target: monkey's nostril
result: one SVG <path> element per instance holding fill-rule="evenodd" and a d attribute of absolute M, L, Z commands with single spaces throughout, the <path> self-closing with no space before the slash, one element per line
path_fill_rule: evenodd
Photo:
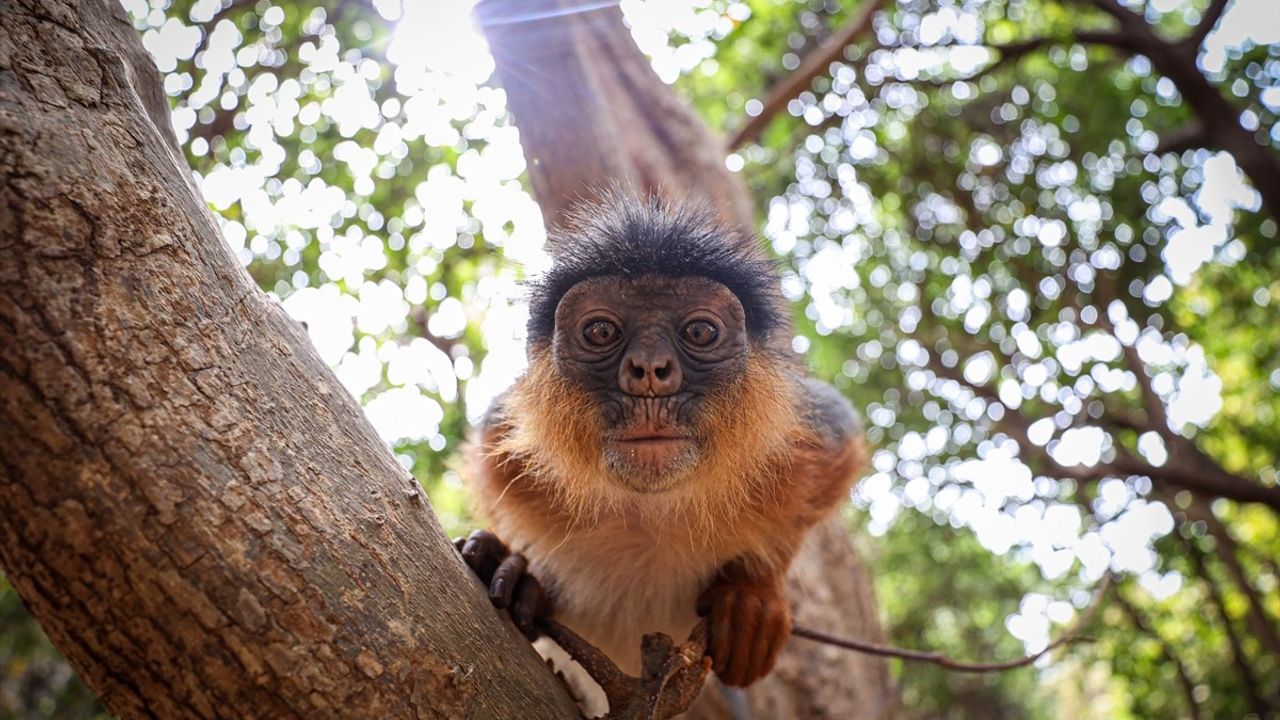
<path fill-rule="evenodd" d="M 636 364 L 631 364 L 630 373 L 634 379 L 639 380 L 644 379 L 646 373 L 644 368 Z"/>
<path fill-rule="evenodd" d="M 654 372 L 656 378 L 660 380 L 665 380 L 670 373 L 671 365 L 669 361 L 660 366 L 655 367 Z"/>

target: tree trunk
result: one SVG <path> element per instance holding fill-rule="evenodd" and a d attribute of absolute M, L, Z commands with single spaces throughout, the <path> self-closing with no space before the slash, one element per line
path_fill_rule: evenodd
<path fill-rule="evenodd" d="M 658 78 L 630 35 L 617 4 L 592 0 L 488 0 L 476 8 L 518 128 L 533 189 L 548 225 L 556 226 L 573 203 L 617 181 L 673 199 L 693 198 L 711 203 L 726 222 L 748 229 L 755 228 L 755 211 L 742 177 L 726 170 L 724 143 L 712 134 L 698 116 Z"/>
<path fill-rule="evenodd" d="M 533 187 L 548 225 L 559 224 L 574 201 L 614 182 L 628 182 L 639 190 L 682 199 L 690 197 L 712 203 L 727 222 L 751 230 L 757 225 L 753 204 L 742 178 L 725 169 L 725 144 L 657 76 L 632 39 L 616 4 L 581 0 L 488 0 L 476 8 L 519 131 Z M 882 718 L 892 716 L 898 698 L 885 661 L 793 638 L 772 674 L 748 693 L 755 718 Z M 835 517 L 814 532 L 793 564 L 789 579 L 796 623 L 840 635 L 884 642 L 870 581 L 854 550 L 842 521 Z"/>
<path fill-rule="evenodd" d="M 49 636 L 112 712 L 123 717 L 349 717 L 354 710 L 367 717 L 567 717 L 575 707 L 529 646 L 491 607 L 435 521 L 417 484 L 397 463 L 313 349 L 302 329 L 259 291 L 222 242 L 173 140 L 159 78 L 117 1 L 2 0 L 0 18 L 0 565 Z"/>

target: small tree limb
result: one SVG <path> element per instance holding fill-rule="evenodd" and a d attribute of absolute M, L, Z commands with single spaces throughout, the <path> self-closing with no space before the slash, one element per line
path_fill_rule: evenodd
<path fill-rule="evenodd" d="M 1202 124 L 1193 121 L 1182 127 L 1173 131 L 1161 138 L 1153 154 L 1161 155 L 1167 153 L 1181 153 L 1187 150 L 1203 147 L 1213 147 L 1213 140 L 1206 132 Z"/>
<path fill-rule="evenodd" d="M 888 0 L 864 0 L 863 6 L 858 14 L 848 23 L 805 56 L 796 70 L 789 74 L 767 92 L 761 112 L 757 116 L 749 117 L 728 138 L 728 149 L 733 150 L 758 139 L 767 125 L 793 99 L 806 89 L 814 78 L 826 72 L 830 65 L 841 58 L 846 47 L 871 28 L 874 15 L 885 6 Z"/>
<path fill-rule="evenodd" d="M 793 627 L 792 635 L 855 651 L 874 655 L 901 659 L 906 661 L 930 663 L 951 671 L 973 673 L 1000 672 L 1027 666 L 1056 649 L 1070 643 L 1086 641 L 1080 634 L 1096 614 L 1112 581 L 1112 575 L 1108 571 L 1096 588 L 1089 604 L 1074 624 L 1062 635 L 1050 643 L 1041 651 L 1008 661 L 981 663 L 964 662 L 952 659 L 938 652 L 907 649 L 837 637 L 803 627 Z"/>
<path fill-rule="evenodd" d="M 1108 46 L 1118 50 L 1127 55 L 1134 52 L 1134 45 L 1127 36 L 1114 32 L 1101 32 L 1083 31 L 1064 37 L 1043 36 L 1002 44 L 986 44 L 985 48 L 997 55 L 996 60 L 983 68 L 963 77 L 930 80 L 933 85 L 943 85 L 955 82 L 975 82 L 1010 62 L 1014 62 L 1042 49 L 1076 43 Z M 962 47 L 957 45 L 933 46 L 936 47 Z"/>
<path fill-rule="evenodd" d="M 1195 498 L 1185 511 L 1189 520 L 1204 522 L 1209 533 L 1215 540 L 1213 550 L 1233 580 L 1237 590 L 1245 596 L 1249 610 L 1246 620 L 1251 633 L 1274 656 L 1280 658 L 1280 635 L 1277 631 L 1277 626 L 1268 615 L 1262 594 L 1249 577 L 1239 558 L 1240 547 L 1227 526 L 1213 511 L 1209 503 L 1202 498 Z M 1165 498 L 1166 505 L 1177 507 L 1170 498 Z"/>
<path fill-rule="evenodd" d="M 1212 146 L 1230 153 L 1262 197 L 1262 211 L 1280 220 L 1280 158 L 1257 133 L 1244 127 L 1240 121 L 1240 110 L 1224 95 L 1221 88 L 1206 77 L 1197 62 L 1199 45 L 1211 30 L 1227 4 L 1221 0 L 1213 0 L 1201 22 L 1189 37 L 1179 40 L 1169 40 L 1162 37 L 1146 19 L 1116 0 L 1087 0 L 1093 5 L 1118 21 L 1118 31 L 1133 47 L 1132 52 L 1147 56 L 1157 71 L 1171 80 L 1187 105 L 1205 128 L 1206 135 L 1213 139 Z"/>

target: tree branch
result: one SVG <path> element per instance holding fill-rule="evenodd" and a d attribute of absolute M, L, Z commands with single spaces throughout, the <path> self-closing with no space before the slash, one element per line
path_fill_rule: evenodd
<path fill-rule="evenodd" d="M 958 661 L 936 652 L 907 649 L 832 636 L 822 632 L 800 627 L 793 627 L 792 635 L 863 653 L 901 659 L 906 661 L 930 663 L 951 671 L 971 673 L 1000 672 L 1031 665 L 1041 657 L 1064 645 L 1086 640 L 1079 635 L 1097 612 L 1112 581 L 1112 575 L 1107 572 L 1095 590 L 1090 603 L 1074 624 L 1062 635 L 1047 645 L 1039 652 L 1008 661 L 983 663 L 974 663 Z"/>
<path fill-rule="evenodd" d="M 997 55 L 996 60 L 985 67 L 969 75 L 958 78 L 932 79 L 928 84 L 937 85 L 946 85 L 956 82 L 975 82 L 988 75 L 1005 65 L 1044 47 L 1058 44 L 1059 40 L 1055 38 L 1045 37 L 1039 37 L 1001 45 L 987 45 L 986 48 Z"/>
<path fill-rule="evenodd" d="M 1106 273 L 1097 275 L 1094 292 L 1098 307 L 1099 324 L 1119 342 L 1126 365 L 1136 378 L 1139 391 L 1150 424 L 1154 430 L 1167 440 L 1174 438 L 1175 434 L 1170 427 L 1164 400 L 1155 392 L 1150 375 L 1134 344 L 1120 342 L 1116 327 L 1109 316 L 1109 308 L 1118 298 L 1114 285 L 1114 279 Z"/>
<path fill-rule="evenodd" d="M 1094 6 L 1116 19 L 1120 32 L 1133 46 L 1134 50 L 1148 57 L 1157 71 L 1170 79 L 1213 141 L 1211 145 L 1231 154 L 1262 197 L 1263 211 L 1280 220 L 1280 157 L 1240 123 L 1240 110 L 1223 95 L 1221 88 L 1207 79 L 1197 64 L 1198 41 L 1211 29 L 1216 20 L 1213 16 L 1225 10 L 1225 4 L 1219 0 L 1212 0 L 1204 19 L 1190 37 L 1180 41 L 1169 41 L 1159 36 L 1151 24 L 1116 0 L 1089 0 Z M 1197 42 L 1195 49 L 1189 50 L 1191 42 Z"/>
<path fill-rule="evenodd" d="M 1174 649 L 1142 615 L 1139 610 L 1124 597 L 1118 589 L 1112 601 L 1125 613 L 1136 628 L 1153 639 L 1157 644 L 1166 660 L 1175 668 L 1189 713 L 1193 720 L 1199 720 L 1204 716 L 1199 703 L 1195 697 L 1195 683 L 1191 678 L 1186 666 Z"/>
<path fill-rule="evenodd" d="M 1205 582 L 1211 602 L 1221 620 L 1225 636 L 1228 642 L 1232 662 L 1238 673 L 1253 710 L 1262 718 L 1268 715 L 1268 702 L 1264 699 L 1255 674 L 1232 622 L 1221 590 L 1209 571 L 1205 554 L 1194 539 L 1178 535 L 1187 551 L 1197 575 Z"/>
<path fill-rule="evenodd" d="M 983 68 L 963 77 L 955 78 L 932 79 L 926 82 L 933 85 L 944 85 L 956 82 L 975 82 L 988 75 L 1006 64 L 1020 59 L 1043 48 L 1061 46 L 1076 43 L 1108 46 L 1120 51 L 1126 55 L 1130 55 L 1137 51 L 1135 45 L 1128 36 L 1114 32 L 1081 31 L 1065 37 L 1041 36 L 1004 44 L 987 44 L 982 46 L 999 56 L 995 61 Z M 941 45 L 934 48 L 959 47 L 974 47 L 962 45 Z"/>
<path fill-rule="evenodd" d="M 997 59 L 986 67 L 972 75 L 968 76 L 964 80 L 973 81 L 994 71 L 1003 65 L 1016 61 L 1029 54 L 1047 46 L 1057 45 L 1059 41 L 1055 38 L 1045 37 L 1040 37 L 1002 45 L 988 45 L 987 48 L 998 55 Z"/>
<path fill-rule="evenodd" d="M 1140 15 L 1127 8 L 1117 0 L 1089 0 L 1092 4 L 1103 12 L 1116 19 L 1126 40 L 1140 46 L 1139 50 L 1145 50 L 1150 41 L 1158 41 L 1149 23 Z"/>
<path fill-rule="evenodd" d="M 685 643 L 676 646 L 669 636 L 662 633 L 645 634 L 642 641 L 642 670 L 640 678 L 623 673 L 607 655 L 566 626 L 548 618 L 537 618 L 537 627 L 581 665 L 605 693 L 609 706 L 610 720 L 666 720 L 685 712 L 697 696 L 710 671 L 711 661 L 706 654 L 709 626 L 705 619 L 697 624 Z"/>
<path fill-rule="evenodd" d="M 1083 481 L 1093 481 L 1112 475 L 1145 475 L 1155 482 L 1161 482 L 1209 498 L 1225 498 L 1244 503 L 1260 503 L 1280 512 L 1280 489 L 1268 487 L 1228 472 L 1198 450 L 1189 439 L 1171 433 L 1166 440 L 1171 460 L 1158 468 L 1117 444 L 1115 460 L 1090 466 L 1068 466 L 1055 461 L 1045 448 L 1031 442 L 1028 432 L 1032 420 L 1018 410 L 1005 406 L 991 388 L 970 383 L 957 369 L 945 367 L 931 352 L 927 366 L 938 376 L 956 381 L 984 400 L 1001 404 L 1005 409 L 1005 417 L 995 426 L 1016 440 L 1024 453 L 1035 453 L 1037 462 L 1052 474 Z M 1112 422 L 1123 422 L 1123 416 L 1118 415 Z"/>
<path fill-rule="evenodd" d="M 8 65 L 0 156 L 0 418 L 0 567 L 53 642 L 113 715 L 121 717 L 330 717 L 355 707 L 368 717 L 569 717 L 577 710 L 525 640 L 504 623 L 442 532 L 417 481 L 401 467 L 295 321 L 255 286 L 226 245 L 173 148 L 158 74 L 120 3 L 35 2 L 0 2 Z M 74 104 L 43 91 L 43 82 L 81 90 Z"/>
<path fill-rule="evenodd" d="M 1044 447 L 1032 442 L 1029 436 L 1029 430 L 1032 420 L 1019 410 L 1005 405 L 991 388 L 974 384 L 963 377 L 962 373 L 944 365 L 931 352 L 928 366 L 935 374 L 959 383 L 989 403 L 997 403 L 1006 409 L 1004 418 L 996 423 L 996 428 L 1017 441 L 1022 452 L 1035 455 L 1036 462 L 1050 474 L 1082 481 L 1095 481 L 1110 475 L 1122 474 L 1121 471 L 1106 463 L 1099 463 L 1092 466 L 1067 466 L 1056 461 Z"/>
<path fill-rule="evenodd" d="M 1163 465 L 1157 467 L 1121 448 L 1117 448 L 1117 458 L 1111 465 L 1122 474 L 1144 475 L 1155 481 L 1161 481 L 1169 485 L 1190 491 L 1204 498 L 1225 498 L 1244 503 L 1260 503 L 1280 513 L 1280 489 L 1265 486 L 1226 471 L 1211 460 L 1206 460 L 1194 447 L 1190 440 L 1183 438 L 1170 447 L 1170 460 Z"/>
<path fill-rule="evenodd" d="M 758 139 L 769 122 L 793 99 L 809 86 L 813 79 L 826 72 L 831 64 L 841 58 L 846 47 L 871 28 L 873 17 L 889 0 L 864 0 L 863 7 L 852 20 L 806 55 L 797 69 L 769 89 L 763 102 L 763 109 L 757 116 L 747 118 L 729 138 L 727 144 L 728 149 L 733 150 Z"/>
<path fill-rule="evenodd" d="M 1182 42 L 1183 47 L 1195 57 L 1204 41 L 1220 20 L 1230 0 L 1211 0 L 1200 21 L 1190 34 Z"/>
<path fill-rule="evenodd" d="M 1161 138 L 1153 153 L 1159 155 L 1170 153 L 1181 153 L 1187 150 L 1205 147 L 1215 147 L 1212 137 L 1206 131 L 1201 123 L 1193 121 Z"/>
<path fill-rule="evenodd" d="M 1247 599 L 1249 608 L 1248 623 L 1250 630 L 1263 646 L 1274 656 L 1280 658 L 1280 636 L 1275 625 L 1268 615 L 1258 591 L 1251 582 L 1238 556 L 1239 546 L 1227 527 L 1217 516 L 1203 499 L 1196 498 L 1186 510 L 1187 517 L 1194 521 L 1204 522 L 1210 534 L 1215 540 L 1214 551 L 1231 576 L 1239 590 Z M 1172 507 L 1177 507 L 1167 502 Z"/>

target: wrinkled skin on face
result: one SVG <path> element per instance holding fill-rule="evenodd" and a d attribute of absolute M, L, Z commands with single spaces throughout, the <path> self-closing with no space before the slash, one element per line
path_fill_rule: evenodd
<path fill-rule="evenodd" d="M 748 340 L 743 306 L 726 286 L 706 278 L 641 276 L 637 278 L 595 277 L 579 283 L 563 296 L 556 310 L 552 355 L 560 373 L 594 395 L 601 409 L 606 467 L 621 482 L 639 492 L 658 492 L 671 488 L 697 464 L 708 437 L 703 422 L 708 395 L 740 378 L 746 367 Z"/>

